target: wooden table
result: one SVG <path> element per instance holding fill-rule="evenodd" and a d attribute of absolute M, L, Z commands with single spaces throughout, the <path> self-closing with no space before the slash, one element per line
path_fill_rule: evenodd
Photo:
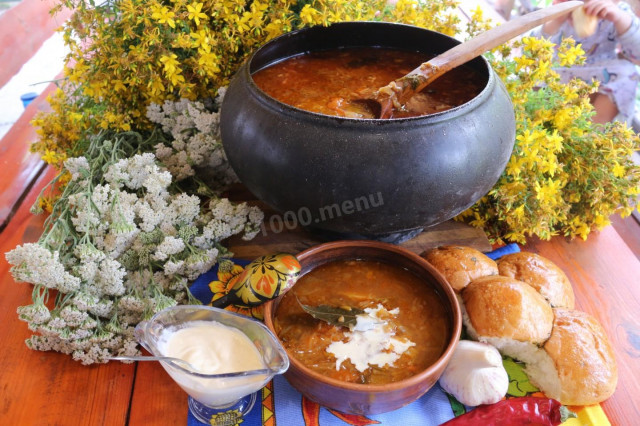
<path fill-rule="evenodd" d="M 17 318 L 16 307 L 31 304 L 31 285 L 13 282 L 5 257 L 0 255 L 0 345 L 0 354 L 0 425 L 185 425 L 187 417 L 186 394 L 174 383 L 157 363 L 123 364 L 118 362 L 86 367 L 63 354 L 31 351 L 23 343 L 30 334 L 26 324 Z M 578 308 L 590 313 L 599 319 L 607 331 L 614 346 L 618 361 L 619 381 L 615 394 L 602 405 L 613 425 L 636 425 L 640 416 L 638 397 L 640 393 L 640 321 L 638 315 L 640 304 L 640 253 L 637 245 L 626 230 L 621 234 L 612 226 L 597 234 L 592 234 L 586 242 L 580 240 L 568 241 L 558 237 L 548 241 L 531 240 L 523 249 L 539 253 L 556 262 L 568 275 L 574 286 Z M 44 109 L 44 94 L 26 109 L 25 115 L 0 142 L 0 254 L 13 249 L 16 245 L 37 240 L 41 232 L 42 218 L 32 216 L 28 211 L 41 187 L 53 177 L 53 171 L 44 168 L 36 156 L 28 153 L 28 144 L 36 136 L 28 122 L 37 109 Z M 238 246 L 231 244 L 244 257 L 250 258 L 267 247 L 254 243 Z M 420 240 L 420 244 L 428 244 L 441 238 L 463 243 L 465 238 L 446 228 L 435 240 Z M 626 221 L 622 226 L 631 226 L 631 233 L 640 233 L 640 224 Z M 291 247 L 305 243 L 291 240 Z M 419 250 L 422 246 L 413 244 L 412 249 Z"/>
<path fill-rule="evenodd" d="M 3 255 L 0 261 L 0 324 L 0 340 L 2 347 L 0 354 L 0 387 L 2 394 L 0 409 L 0 425 L 186 425 L 187 410 L 186 396 L 157 363 L 122 364 L 118 362 L 94 366 L 83 366 L 68 356 L 57 353 L 30 351 L 23 343 L 30 334 L 25 323 L 17 319 L 16 307 L 30 303 L 31 285 L 15 283 L 8 272 L 8 265 Z M 640 305 L 640 260 L 612 226 L 599 233 L 593 234 L 586 241 L 555 238 L 550 241 L 531 240 L 523 249 L 536 252 L 553 260 L 566 272 L 574 286 L 578 307 L 598 318 L 607 331 L 615 347 L 620 375 L 617 392 L 602 405 L 613 425 L 636 425 L 640 415 L 637 397 L 640 393 L 640 324 L 637 316 Z M 26 192 L 0 235 L 0 252 L 4 253 L 21 243 L 35 241 L 39 236 L 43 219 L 28 212 L 39 190 L 54 174 L 45 170 Z M 260 250 L 256 244 L 236 247 L 247 256 Z"/>

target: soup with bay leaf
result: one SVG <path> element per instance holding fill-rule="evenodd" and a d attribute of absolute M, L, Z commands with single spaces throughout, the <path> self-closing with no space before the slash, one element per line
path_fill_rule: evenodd
<path fill-rule="evenodd" d="M 307 367 L 324 376 L 347 382 L 366 384 L 386 384 L 406 379 L 429 367 L 443 354 L 449 338 L 451 330 L 448 313 L 436 291 L 421 279 L 409 271 L 389 264 L 366 260 L 344 260 L 331 262 L 320 266 L 302 276 L 291 290 L 285 294 L 276 309 L 274 317 L 274 329 L 288 352 Z M 308 313 L 314 310 L 326 312 L 326 307 L 336 308 L 341 312 L 364 312 L 362 322 L 354 326 L 333 325 Z M 349 323 L 349 318 L 342 318 L 343 325 Z M 385 348 L 384 336 L 388 341 Z"/>
<path fill-rule="evenodd" d="M 252 76 L 254 83 L 270 96 L 286 104 L 305 110 L 322 114 L 355 118 L 373 118 L 366 110 L 350 100 L 372 98 L 376 90 L 405 75 L 434 56 L 418 52 L 383 48 L 363 47 L 361 48 L 345 48 L 311 52 L 289 58 L 257 71 Z M 410 99 L 403 108 L 394 112 L 394 118 L 402 118 L 426 115 L 443 111 L 464 104 L 480 93 L 485 83 L 479 73 L 469 66 L 461 66 L 446 73 Z"/>

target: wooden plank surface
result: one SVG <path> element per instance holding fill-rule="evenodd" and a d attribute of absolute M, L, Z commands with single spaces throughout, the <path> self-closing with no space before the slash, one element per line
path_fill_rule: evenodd
<path fill-rule="evenodd" d="M 33 204 L 40 188 L 54 176 L 54 172 L 50 171 L 38 180 L 7 228 L 0 233 L 0 309 L 0 340 L 2 347 L 0 354 L 0 386 L 3 401 L 0 405 L 0 424 L 21 426 L 52 425 L 126 425 L 133 382 L 135 365 L 118 363 L 94 366 L 83 366 L 66 355 L 60 353 L 33 351 L 27 348 L 24 341 L 31 334 L 26 323 L 19 320 L 16 313 L 16 307 L 31 304 L 32 285 L 22 283 L 15 283 L 11 277 L 4 253 L 25 242 L 33 242 L 40 236 L 43 218 L 29 214 L 29 207 Z"/>
<path fill-rule="evenodd" d="M 321 230 L 313 231 L 303 227 L 287 219 L 289 215 L 278 213 L 265 204 L 256 200 L 255 196 L 242 185 L 235 185 L 224 195 L 234 202 L 245 202 L 259 207 L 265 214 L 264 222 L 260 232 L 255 238 L 249 241 L 243 241 L 239 235 L 230 238 L 227 245 L 237 258 L 252 260 L 263 255 L 278 252 L 298 253 L 310 247 L 335 238 L 325 234 Z M 465 224 L 455 222 L 451 220 L 425 229 L 423 232 L 400 245 L 409 250 L 419 254 L 430 248 L 445 244 L 453 244 L 471 246 L 483 252 L 491 251 L 491 246 L 485 233 L 481 230 Z"/>
<path fill-rule="evenodd" d="M 266 220 L 267 224 L 255 238 L 249 241 L 244 241 L 238 236 L 232 237 L 229 241 L 229 248 L 234 253 L 234 257 L 251 260 L 263 255 L 280 252 L 295 254 L 315 245 L 331 240 L 320 232 L 313 232 L 297 225 L 294 229 L 276 228 L 275 232 L 268 227 L 268 220 L 274 213 L 267 211 Z M 464 245 L 473 247 L 481 251 L 486 252 L 491 250 L 491 246 L 484 232 L 478 229 L 462 223 L 455 222 L 451 220 L 424 230 L 418 235 L 398 245 L 418 254 L 420 254 L 430 248 L 446 244 Z"/>
<path fill-rule="evenodd" d="M 638 318 L 640 303 L 640 262 L 613 227 L 609 226 L 599 233 L 591 233 L 586 241 L 578 240 L 568 241 L 562 238 L 555 238 L 549 241 L 532 240 L 522 249 L 536 252 L 552 260 L 566 273 L 572 283 L 576 297 L 576 308 L 586 312 L 597 318 L 603 326 L 613 344 L 617 361 L 619 376 L 618 385 L 613 397 L 601 404 L 612 425 L 637 425 L 640 418 L 640 407 L 638 400 L 640 393 L 640 322 Z"/>
<path fill-rule="evenodd" d="M 0 231 L 6 226 L 9 220 L 16 210 L 25 194 L 38 175 L 43 169 L 44 165 L 39 154 L 29 152 L 30 144 L 36 140 L 36 132 L 30 122 L 38 111 L 45 111 L 49 108 L 46 97 L 55 90 L 56 86 L 50 83 L 45 90 L 28 106 L 18 120 L 0 141 Z"/>
<path fill-rule="evenodd" d="M 129 420 L 129 425 L 160 426 L 169 425 L 186 426 L 188 413 L 187 395 L 169 376 L 159 363 L 149 362 L 139 362 L 138 364 Z"/>
<path fill-rule="evenodd" d="M 30 303 L 30 285 L 13 282 L 3 255 L 0 262 L 0 288 L 4 290 L 0 303 L 0 319 L 3 325 L 0 335 L 3 347 L 0 357 L 3 367 L 0 377 L 0 387 L 3 391 L 3 403 L 0 407 L 1 424 L 44 425 L 88 424 L 95 425 L 180 425 L 186 423 L 187 409 L 186 395 L 156 363 L 123 364 L 115 362 L 105 365 L 85 367 L 62 354 L 31 351 L 22 343 L 29 334 L 25 323 L 18 320 L 15 311 L 18 306 Z M 553 260 L 565 271 L 574 285 L 578 307 L 598 318 L 607 331 L 615 347 L 620 377 L 617 390 L 613 397 L 602 404 L 613 425 L 634 424 L 639 415 L 636 399 L 640 391 L 640 329 L 636 314 L 640 303 L 640 261 L 612 226 L 590 236 L 586 243 L 580 240 L 568 241 L 558 237 L 548 241 L 531 240 L 523 249 L 536 252 Z M 50 172 L 40 179 L 8 226 L 0 235 L 0 249 L 3 253 L 24 242 L 35 241 L 40 234 L 42 218 L 29 215 L 28 209 L 42 185 L 54 176 Z M 456 232 L 442 229 L 433 231 L 443 233 L 434 239 L 439 241 Z M 232 244 L 231 248 L 237 251 L 241 246 Z"/>
<path fill-rule="evenodd" d="M 615 215 L 611 217 L 612 225 L 620 236 L 639 260 L 640 258 L 640 215 L 637 216 L 633 215 L 623 218 L 619 216 Z"/>

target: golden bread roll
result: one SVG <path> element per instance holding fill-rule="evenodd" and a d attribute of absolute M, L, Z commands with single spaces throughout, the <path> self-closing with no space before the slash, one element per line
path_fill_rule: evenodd
<path fill-rule="evenodd" d="M 478 279 L 471 282 L 462 293 L 462 297 L 464 305 L 463 313 L 465 324 L 470 335 L 478 340 L 490 343 L 499 348 L 504 348 L 515 341 L 536 345 L 541 345 L 549 338 L 553 324 L 553 314 L 552 309 L 548 303 L 533 287 L 516 279 L 502 276 L 493 276 Z"/>
<path fill-rule="evenodd" d="M 550 260 L 537 254 L 529 252 L 519 252 L 506 255 L 501 258 L 497 261 L 499 274 L 503 276 L 511 277 L 524 282 L 530 285 L 538 291 L 553 307 L 574 309 L 575 303 L 575 296 L 570 281 L 564 272 Z"/>
<path fill-rule="evenodd" d="M 456 292 L 460 292 L 465 287 L 473 280 L 485 276 L 498 275 L 498 270 L 496 262 L 481 252 L 471 247 L 451 245 L 447 245 L 428 250 L 421 255 L 424 258 L 434 266 L 447 280 Z"/>
<path fill-rule="evenodd" d="M 585 14 L 584 7 L 580 7 L 573 10 L 572 15 L 571 14 L 574 29 L 579 38 L 584 38 L 588 37 L 592 35 L 596 32 L 598 24 L 598 20 L 597 16 Z"/>
<path fill-rule="evenodd" d="M 576 310 L 554 309 L 555 316 L 553 330 L 543 349 L 547 359 L 542 358 L 534 362 L 528 361 L 525 369 L 531 381 L 547 396 L 555 399 L 566 405 L 586 405 L 595 404 L 605 400 L 614 393 L 617 384 L 618 372 L 613 350 L 604 330 L 597 320 L 589 314 Z"/>

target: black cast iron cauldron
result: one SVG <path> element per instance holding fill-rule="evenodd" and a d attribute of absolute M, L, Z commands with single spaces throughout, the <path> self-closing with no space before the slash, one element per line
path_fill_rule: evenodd
<path fill-rule="evenodd" d="M 286 34 L 267 43 L 253 54 L 230 83 L 221 108 L 221 132 L 224 149 L 231 165 L 243 184 L 259 199 L 283 213 L 285 219 L 340 235 L 393 240 L 397 237 L 447 220 L 465 210 L 487 193 L 497 181 L 511 154 L 515 138 L 515 122 L 513 108 L 508 93 L 485 59 L 480 57 L 469 63 L 487 82 L 480 94 L 467 103 L 453 109 L 423 117 L 383 120 L 342 118 L 308 112 L 284 104 L 263 93 L 251 79 L 252 73 L 275 62 L 309 51 L 342 47 L 375 46 L 415 50 L 435 54 L 440 53 L 460 42 L 442 34 L 406 25 L 377 22 L 348 22 L 325 27 L 313 27 Z"/>

